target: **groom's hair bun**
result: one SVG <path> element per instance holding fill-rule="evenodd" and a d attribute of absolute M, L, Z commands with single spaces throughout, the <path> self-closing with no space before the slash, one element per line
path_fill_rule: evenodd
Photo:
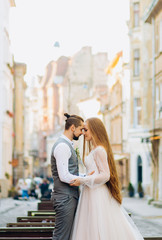
<path fill-rule="evenodd" d="M 83 118 L 79 117 L 81 116 L 75 115 L 69 115 L 68 113 L 64 113 L 64 115 L 67 119 L 65 121 L 65 130 L 68 130 L 72 124 L 73 125 L 76 127 L 81 126 L 81 122 L 84 122 Z"/>
<path fill-rule="evenodd" d="M 68 118 L 70 118 L 70 115 L 68 113 L 64 113 L 64 116 Z"/>

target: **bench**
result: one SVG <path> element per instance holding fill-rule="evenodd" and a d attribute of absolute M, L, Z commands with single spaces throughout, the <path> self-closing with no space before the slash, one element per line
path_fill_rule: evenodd
<path fill-rule="evenodd" d="M 0 228 L 0 236 L 3 237 L 52 237 L 53 232 L 54 228 L 55 227 L 13 227 L 7 228 L 8 227 L 4 228 Z"/>
<path fill-rule="evenodd" d="M 55 214 L 56 214 L 54 210 L 52 211 L 41 210 L 39 211 L 28 211 L 28 216 L 55 216 Z"/>
<path fill-rule="evenodd" d="M 31 237 L 27 236 L 29 237 L 0 237 L 0 240 L 52 240 L 52 237 Z M 145 237 L 144 240 L 162 240 L 162 237 Z"/>
<path fill-rule="evenodd" d="M 49 222 L 55 222 L 55 217 L 53 216 L 28 216 L 26 217 L 17 217 L 17 222 L 46 222 L 44 221 Z"/>
<path fill-rule="evenodd" d="M 53 207 L 53 205 L 51 201 L 42 201 L 44 202 L 39 202 L 38 205 L 38 210 L 54 210 Z"/>
<path fill-rule="evenodd" d="M 8 223 L 7 222 L 6 227 L 54 227 L 55 223 L 53 222 L 19 222 L 17 223 Z"/>
<path fill-rule="evenodd" d="M 162 237 L 144 237 L 144 240 L 162 240 Z"/>
<path fill-rule="evenodd" d="M 0 237 L 0 240 L 52 240 L 52 237 Z"/>

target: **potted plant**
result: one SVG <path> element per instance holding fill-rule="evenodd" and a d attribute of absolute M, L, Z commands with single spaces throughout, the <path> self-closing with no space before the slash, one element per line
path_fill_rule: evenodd
<path fill-rule="evenodd" d="M 142 184 L 141 182 L 138 182 L 138 193 L 140 198 L 143 198 L 144 197 L 144 193 L 143 189 Z"/>
<path fill-rule="evenodd" d="M 134 187 L 133 186 L 129 181 L 128 190 L 129 197 L 134 197 Z"/>

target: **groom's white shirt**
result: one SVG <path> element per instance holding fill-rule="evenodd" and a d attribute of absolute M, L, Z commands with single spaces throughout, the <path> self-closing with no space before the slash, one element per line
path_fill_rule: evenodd
<path fill-rule="evenodd" d="M 73 180 L 79 176 L 75 175 L 74 175 L 69 172 L 68 167 L 69 160 L 71 156 L 71 151 L 69 146 L 65 143 L 59 143 L 54 150 L 53 154 L 56 160 L 56 163 L 59 177 L 61 181 L 66 183 L 70 183 L 71 180 Z M 62 138 L 69 142 L 72 146 L 73 147 L 74 147 L 74 143 L 68 138 L 63 134 L 62 133 L 61 138 Z"/>

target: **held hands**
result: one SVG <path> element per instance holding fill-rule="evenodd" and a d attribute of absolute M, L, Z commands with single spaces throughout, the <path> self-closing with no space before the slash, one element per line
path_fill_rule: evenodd
<path fill-rule="evenodd" d="M 80 178 L 77 178 L 75 179 L 70 182 L 70 186 L 80 186 L 81 182 L 80 184 Z"/>
<path fill-rule="evenodd" d="M 70 186 L 80 186 L 81 185 L 80 178 L 77 178 L 75 179 L 70 182 Z M 92 172 L 88 174 L 88 176 L 93 175 L 95 171 L 92 171 Z"/>

